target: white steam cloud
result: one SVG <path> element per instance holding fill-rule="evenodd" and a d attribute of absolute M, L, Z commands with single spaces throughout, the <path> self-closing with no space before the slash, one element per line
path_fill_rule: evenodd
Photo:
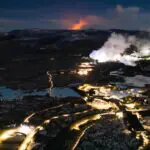
<path fill-rule="evenodd" d="M 95 50 L 90 54 L 90 58 L 91 58 L 100 62 L 117 61 L 122 63 L 126 65 L 135 66 L 137 61 L 143 58 L 140 57 L 150 56 L 150 42 L 147 40 L 142 40 L 138 39 L 134 36 L 124 36 L 120 34 L 112 33 L 110 37 L 105 43 L 103 47 L 97 50 Z M 126 53 L 126 50 L 132 45 L 134 45 L 137 49 L 137 51 L 134 51 L 131 53 L 130 54 Z"/>

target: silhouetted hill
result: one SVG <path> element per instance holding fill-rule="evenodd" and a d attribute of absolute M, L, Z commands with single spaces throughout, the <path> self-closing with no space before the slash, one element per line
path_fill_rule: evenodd
<path fill-rule="evenodd" d="M 57 52 L 60 56 L 60 54 L 65 55 L 77 54 L 84 55 L 89 55 L 89 54 L 92 50 L 100 48 L 103 45 L 110 35 L 113 32 L 122 34 L 133 35 L 142 38 L 148 38 L 149 36 L 149 32 L 141 31 L 130 31 L 117 29 L 105 30 L 98 30 L 94 29 L 82 30 L 75 31 L 69 30 L 57 30 L 35 29 L 26 29 L 24 30 L 14 30 L 7 33 L 0 34 L 0 59 L 2 62 L 6 60 L 7 61 L 17 57 L 19 57 L 27 54 L 32 55 L 51 55 Z"/>

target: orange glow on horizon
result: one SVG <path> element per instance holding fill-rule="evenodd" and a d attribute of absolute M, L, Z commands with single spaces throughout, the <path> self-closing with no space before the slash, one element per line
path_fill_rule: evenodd
<path fill-rule="evenodd" d="M 87 21 L 86 21 L 82 19 L 80 19 L 79 22 L 72 25 L 71 30 L 79 30 L 83 28 L 84 26 L 88 24 Z"/>

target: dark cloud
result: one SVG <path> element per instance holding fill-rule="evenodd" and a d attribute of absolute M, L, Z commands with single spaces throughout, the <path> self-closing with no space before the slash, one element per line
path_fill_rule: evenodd
<path fill-rule="evenodd" d="M 124 7 L 121 5 L 117 5 L 115 9 L 114 10 L 110 10 L 108 15 L 107 18 L 110 22 L 107 25 L 108 28 L 117 28 L 121 29 L 119 28 L 126 29 L 148 29 L 150 27 L 150 23 L 149 19 L 150 15 L 150 12 L 143 11 L 145 10 L 141 8 L 136 6 L 128 7 Z"/>
<path fill-rule="evenodd" d="M 144 7 L 142 7 L 143 5 L 137 2 L 137 5 L 130 1 L 126 2 L 122 2 L 120 5 L 117 0 L 115 4 L 114 2 L 108 0 L 99 2 L 99 0 L 89 1 L 84 0 L 78 1 L 72 0 L 63 2 L 59 0 L 57 0 L 54 2 L 46 0 L 41 1 L 37 0 L 27 1 L 28 2 L 22 1 L 21 5 L 20 3 L 21 1 L 17 0 L 13 0 L 14 4 L 12 4 L 12 0 L 6 8 L 6 3 L 9 0 L 5 0 L 5 2 L 0 1 L 0 7 L 1 5 L 0 12 L 1 16 L 0 20 L 0 24 L 3 28 L 0 29 L 0 31 L 6 31 L 14 29 L 35 28 L 61 29 L 65 28 L 70 28 L 74 24 L 81 20 L 85 20 L 86 24 L 83 28 L 91 28 L 108 29 L 112 28 L 127 29 L 146 29 L 144 30 L 150 29 L 150 20 L 149 22 L 150 15 L 150 11 Z M 25 4 L 23 8 L 19 6 Z M 29 3 L 32 6 L 28 7 Z M 41 5 L 39 8 L 39 3 Z"/>
<path fill-rule="evenodd" d="M 0 24 L 2 25 L 15 24 L 19 21 L 8 19 L 6 19 L 0 18 Z"/>

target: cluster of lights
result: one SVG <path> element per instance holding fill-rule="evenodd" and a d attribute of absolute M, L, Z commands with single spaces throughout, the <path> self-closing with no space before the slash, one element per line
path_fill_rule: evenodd
<path fill-rule="evenodd" d="M 86 67 L 92 68 L 93 66 L 88 62 L 84 62 L 80 64 L 79 67 L 87 68 Z"/>
<path fill-rule="evenodd" d="M 19 148 L 19 150 L 26 150 L 29 145 L 29 142 L 30 144 L 33 140 L 34 135 L 39 131 L 44 129 L 43 128 L 42 126 L 39 126 L 37 127 L 29 133 Z"/>
<path fill-rule="evenodd" d="M 87 123 L 89 121 L 94 120 L 92 121 L 97 120 L 101 118 L 101 115 L 99 114 L 95 114 L 97 115 L 90 116 L 82 119 L 78 121 L 77 121 L 71 125 L 70 130 L 74 130 L 72 129 L 76 130 L 80 130 L 80 126 Z"/>
<path fill-rule="evenodd" d="M 8 139 L 15 136 L 17 133 L 21 133 L 22 134 L 27 135 L 35 128 L 32 126 L 30 126 L 22 124 L 23 125 L 21 125 L 17 128 L 7 130 L 0 135 L 0 143 L 2 143 Z"/>
<path fill-rule="evenodd" d="M 77 74 L 81 76 L 87 76 L 92 70 L 93 72 L 93 66 L 88 62 L 85 62 L 81 63 L 78 67 L 78 69 Z"/>
<path fill-rule="evenodd" d="M 96 86 L 88 84 L 86 84 L 79 86 L 78 89 L 85 92 L 86 93 L 90 92 L 90 90 L 93 90 L 94 91 L 93 96 L 102 96 L 106 99 L 117 99 L 122 101 L 122 98 L 127 98 L 125 97 L 131 96 L 140 97 L 143 92 L 144 91 L 140 89 L 136 90 L 138 89 L 132 89 L 122 90 L 117 88 L 117 87 L 109 85 L 105 86 Z"/>
<path fill-rule="evenodd" d="M 0 144 L 9 138 L 13 137 L 17 131 L 19 129 L 15 128 L 13 129 L 11 129 L 6 131 L 1 134 L 0 139 Z"/>
<path fill-rule="evenodd" d="M 148 136 L 146 132 L 144 131 L 140 132 L 137 132 L 136 135 L 137 140 L 138 139 L 142 138 L 143 140 L 143 145 L 138 148 L 138 150 L 148 149 L 146 147 L 149 145 L 150 141 Z"/>
<path fill-rule="evenodd" d="M 90 72 L 93 70 L 90 68 L 86 68 L 88 69 L 79 69 L 79 71 L 77 73 L 78 75 L 83 76 L 87 76 L 89 73 Z"/>
<path fill-rule="evenodd" d="M 103 100 L 98 98 L 94 98 L 92 102 L 87 102 L 87 104 L 93 108 L 100 110 L 101 109 L 105 110 L 108 109 L 112 108 L 116 108 L 117 106 L 112 104 L 111 102 L 107 102 Z"/>
<path fill-rule="evenodd" d="M 30 119 L 37 113 L 32 113 L 34 114 L 29 115 L 24 121 L 25 124 L 20 125 L 18 128 L 11 129 L 4 132 L 0 137 L 0 143 L 2 143 L 6 140 L 10 138 L 15 136 L 17 133 L 21 133 L 25 135 L 26 135 L 25 139 L 19 148 L 19 150 L 25 150 L 29 147 L 30 147 L 34 137 L 36 133 L 40 131 L 40 130 L 44 130 L 43 126 L 46 124 L 50 123 L 51 120 L 59 118 L 60 116 L 55 116 L 50 119 L 45 120 L 42 124 L 36 127 L 30 126 L 26 124 L 30 122 Z M 93 94 L 108 97 L 110 97 L 112 93 L 113 90 L 120 90 L 111 85 L 105 86 L 94 86 L 89 84 L 85 84 L 83 85 L 78 87 L 78 89 L 85 92 L 89 92 L 91 89 L 94 90 L 95 93 Z M 116 113 L 110 112 L 108 113 L 101 114 L 97 114 L 90 116 L 86 117 L 80 120 L 75 122 L 70 126 L 70 130 L 78 130 L 79 132 L 81 126 L 88 123 L 90 121 L 94 121 L 100 119 L 103 115 L 110 114 L 115 114 L 117 117 L 122 119 L 124 116 L 123 112 L 118 112 Z M 87 105 L 89 105 L 93 108 L 99 109 L 103 109 L 116 108 L 115 103 L 113 106 L 112 103 L 106 102 L 104 100 L 95 98 L 93 102 L 87 102 Z M 92 68 L 90 64 L 88 63 L 83 63 L 78 67 L 81 67 L 78 72 L 79 75 L 88 75 L 89 72 L 92 71 Z M 139 93 L 135 94 L 133 93 L 138 92 L 132 89 L 130 89 L 126 90 L 120 91 L 121 96 L 125 91 L 127 94 L 128 95 L 133 95 L 140 96 L 140 93 L 144 92 L 140 90 Z M 51 85 L 50 90 L 53 86 L 51 73 L 50 75 L 49 71 L 47 74 L 49 78 L 49 82 Z M 135 107 L 135 103 L 133 104 L 134 103 L 130 104 L 126 104 L 125 106 L 132 109 Z M 80 137 L 79 136 L 79 140 L 80 142 L 80 138 L 84 135 L 84 133 L 90 126 L 83 130 L 82 129 L 82 133 Z M 143 133 L 143 138 L 145 141 L 145 145 L 148 143 L 147 138 L 146 139 L 144 134 Z M 66 117 L 68 117 L 71 115 L 69 114 L 64 114 L 61 116 Z M 49 109 L 45 109 L 44 111 L 47 111 L 53 108 L 47 108 Z M 54 108 L 57 108 L 62 106 L 64 105 L 60 105 L 55 107 Z M 76 115 L 81 114 L 81 112 L 77 112 Z M 86 114 L 87 110 L 83 112 L 84 114 L 85 112 Z M 73 145 L 77 145 L 78 142 L 75 142 L 77 143 Z M 115 95 L 116 97 L 117 99 L 117 95 Z M 85 66 L 85 70 L 84 68 Z"/>

